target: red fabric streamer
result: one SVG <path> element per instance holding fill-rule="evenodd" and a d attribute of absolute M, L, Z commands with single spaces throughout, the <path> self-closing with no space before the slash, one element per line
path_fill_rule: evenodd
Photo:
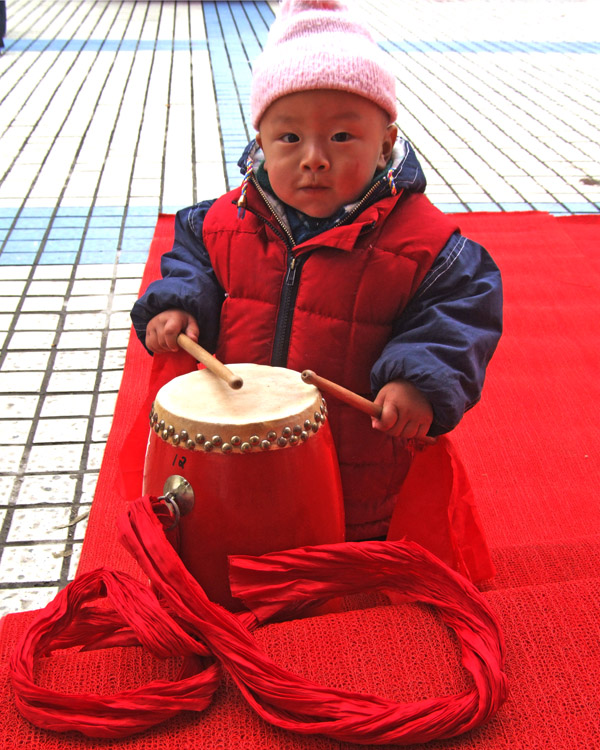
<path fill-rule="evenodd" d="M 435 554 L 438 558 L 473 582 L 480 582 L 494 578 L 495 572 L 477 510 L 469 476 L 455 444 L 446 434 L 437 438 L 437 443 L 415 453 L 409 472 L 400 490 L 391 519 L 387 537 L 387 541 L 405 539 L 416 542 Z"/>
<path fill-rule="evenodd" d="M 232 592 L 252 609 L 235 615 L 209 600 L 166 539 L 162 526 L 168 517 L 163 505 L 146 497 L 133 502 L 120 523 L 121 538 L 162 598 L 161 604 L 152 592 L 127 575 L 101 570 L 80 576 L 56 597 L 24 635 L 11 660 L 11 675 L 20 711 L 35 725 L 52 730 L 76 730 L 95 737 L 124 737 L 158 723 L 184 709 L 201 711 L 208 705 L 218 684 L 218 664 L 227 669 L 250 705 L 265 720 L 284 729 L 363 744 L 412 743 L 451 737 L 469 730 L 492 717 L 507 696 L 503 638 L 494 615 L 477 589 L 417 544 L 400 542 L 366 542 L 308 547 L 256 557 L 238 556 L 230 558 Z M 463 665 L 473 675 L 474 687 L 457 695 L 404 704 L 374 696 L 319 686 L 276 665 L 261 649 L 250 631 L 261 622 L 291 614 L 316 601 L 361 591 L 390 589 L 407 601 L 420 601 L 438 608 L 445 623 L 454 630 L 461 644 Z M 177 681 L 154 681 L 143 687 L 108 697 L 92 695 L 65 695 L 36 686 L 33 677 L 35 659 L 56 649 L 87 643 L 92 647 L 140 643 L 158 657 L 181 655 L 187 657 Z M 217 660 L 190 677 L 192 667 L 198 668 L 198 658 L 209 654 Z M 90 600 L 104 597 L 113 609 L 89 605 Z"/>

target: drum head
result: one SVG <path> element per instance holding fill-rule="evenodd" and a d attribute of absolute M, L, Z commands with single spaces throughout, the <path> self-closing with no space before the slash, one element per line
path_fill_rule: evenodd
<path fill-rule="evenodd" d="M 243 378 L 244 384 L 240 390 L 233 390 L 222 380 L 206 369 L 192 372 L 173 379 L 162 388 L 157 395 L 151 414 L 152 428 L 164 439 L 191 450 L 201 446 L 205 450 L 219 449 L 224 453 L 235 451 L 248 452 L 255 448 L 282 448 L 306 440 L 310 434 L 316 432 L 326 417 L 326 405 L 317 387 L 304 383 L 300 373 L 292 370 L 248 363 L 228 365 L 237 374 Z"/>

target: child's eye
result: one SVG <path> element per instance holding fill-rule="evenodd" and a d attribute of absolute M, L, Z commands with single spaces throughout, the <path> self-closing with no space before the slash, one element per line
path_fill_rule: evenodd
<path fill-rule="evenodd" d="M 292 133 L 287 133 L 282 136 L 281 135 L 281 140 L 285 143 L 295 143 L 299 141 L 300 140 L 298 136 L 296 134 Z"/>
<path fill-rule="evenodd" d="M 345 142 L 351 139 L 351 134 L 347 132 L 340 132 L 338 133 L 337 133 L 332 136 L 332 140 L 336 142 Z"/>

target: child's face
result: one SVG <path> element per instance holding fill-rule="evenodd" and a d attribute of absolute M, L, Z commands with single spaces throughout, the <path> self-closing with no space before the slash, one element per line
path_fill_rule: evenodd
<path fill-rule="evenodd" d="M 257 141 L 265 155 L 264 167 L 268 174 L 271 185 L 278 198 L 298 210 L 312 217 L 323 218 L 333 215 L 339 208 L 360 198 L 371 182 L 376 172 L 384 168 L 391 154 L 397 133 L 396 127 L 388 124 L 387 114 L 371 101 L 352 93 L 330 90 L 300 91 L 281 97 L 270 106 L 261 120 Z"/>

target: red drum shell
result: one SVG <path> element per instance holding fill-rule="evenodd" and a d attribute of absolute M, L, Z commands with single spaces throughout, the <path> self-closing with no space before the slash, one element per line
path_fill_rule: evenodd
<path fill-rule="evenodd" d="M 281 378 L 290 412 L 288 420 L 281 418 L 281 403 L 273 409 L 267 404 L 272 394 L 266 394 L 265 419 L 259 424 L 264 434 L 256 435 L 260 443 L 241 451 L 249 436 L 238 412 L 235 417 L 236 425 L 232 426 L 231 410 L 226 403 L 234 399 L 236 413 L 240 410 L 236 391 L 223 391 L 223 416 L 221 425 L 190 421 L 190 417 L 174 414 L 160 400 L 169 401 L 168 393 L 159 392 L 150 417 L 155 426 L 165 421 L 165 427 L 151 430 L 144 472 L 144 494 L 161 496 L 166 479 L 175 474 L 183 476 L 193 487 L 195 502 L 192 511 L 181 519 L 174 544 L 189 572 L 198 580 L 210 599 L 235 612 L 243 607 L 241 602 L 232 597 L 229 589 L 227 556 L 234 554 L 257 555 L 296 547 L 340 542 L 344 540 L 343 498 L 336 454 L 322 398 L 316 388 L 302 383 L 300 373 L 290 380 L 291 371 L 254 365 L 230 365 L 231 369 L 256 387 L 256 380 Z M 215 378 L 204 370 L 177 378 L 168 385 L 180 394 L 190 387 L 198 400 L 198 379 Z M 190 449 L 188 441 L 180 438 L 177 421 L 185 422 L 188 440 L 201 427 L 204 436 L 220 436 L 210 451 L 204 449 L 204 441 Z M 231 445 L 231 436 L 221 430 L 222 424 L 236 431 L 236 445 Z M 310 408 L 306 407 L 307 387 L 314 391 Z M 248 430 L 255 434 L 258 425 L 253 418 Z M 302 411 L 295 410 L 294 401 L 302 402 Z M 196 402 L 191 412 L 202 411 Z M 212 400 L 214 383 L 208 385 Z M 219 410 L 212 401 L 209 411 Z M 293 398 L 296 390 L 301 391 L 298 399 Z M 298 426 L 307 427 L 298 435 Z M 315 420 L 315 409 L 320 418 Z"/>

